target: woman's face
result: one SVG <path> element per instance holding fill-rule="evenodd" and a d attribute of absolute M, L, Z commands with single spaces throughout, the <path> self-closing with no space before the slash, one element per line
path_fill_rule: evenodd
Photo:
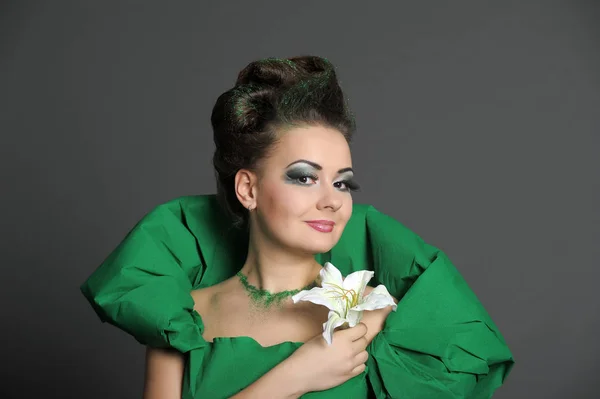
<path fill-rule="evenodd" d="M 343 135 L 337 130 L 320 126 L 296 127 L 285 132 L 267 157 L 261 162 L 256 187 L 256 210 L 252 211 L 260 233 L 271 242 L 294 252 L 309 253 L 313 254 L 327 252 L 337 243 L 352 213 L 352 191 L 358 188 L 353 176 L 350 148 Z"/>

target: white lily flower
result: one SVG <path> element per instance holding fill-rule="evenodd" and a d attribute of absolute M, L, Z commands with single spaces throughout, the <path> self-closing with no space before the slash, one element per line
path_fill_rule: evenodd
<path fill-rule="evenodd" d="M 323 337 L 331 345 L 334 330 L 338 327 L 354 327 L 359 323 L 365 310 L 373 310 L 392 306 L 395 312 L 397 308 L 396 303 L 384 285 L 378 285 L 365 297 L 364 292 L 368 282 L 374 275 L 374 271 L 363 270 L 352 273 L 344 279 L 340 271 L 330 262 L 326 262 L 320 273 L 321 286 L 302 291 L 292 297 L 293 302 L 306 301 L 325 306 L 330 309 L 327 320 L 323 325 Z"/>

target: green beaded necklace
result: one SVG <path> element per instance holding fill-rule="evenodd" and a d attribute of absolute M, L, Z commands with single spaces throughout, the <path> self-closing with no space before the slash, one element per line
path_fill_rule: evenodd
<path fill-rule="evenodd" d="M 263 289 L 260 289 L 248 283 L 247 277 L 239 271 L 235 274 L 239 277 L 241 283 L 244 287 L 253 303 L 265 308 L 270 307 L 273 303 L 280 305 L 283 300 L 296 294 L 304 290 L 308 290 L 316 286 L 316 280 L 301 289 L 289 290 L 273 293 Z"/>

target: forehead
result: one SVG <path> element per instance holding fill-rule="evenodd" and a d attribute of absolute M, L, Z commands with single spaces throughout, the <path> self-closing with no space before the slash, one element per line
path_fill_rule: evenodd
<path fill-rule="evenodd" d="M 294 161 L 300 159 L 304 159 L 318 163 L 325 168 L 329 166 L 337 169 L 351 166 L 351 154 L 349 146 L 345 138 L 338 130 L 321 126 L 308 126 L 304 127 L 295 127 L 283 133 L 273 151 L 267 162 L 274 163 L 285 166 Z"/>

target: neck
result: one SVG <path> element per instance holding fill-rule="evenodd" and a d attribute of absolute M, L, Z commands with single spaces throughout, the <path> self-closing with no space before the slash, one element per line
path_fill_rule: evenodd
<path fill-rule="evenodd" d="M 311 253 L 293 253 L 288 249 L 278 247 L 270 242 L 255 239 L 251 233 L 247 259 L 241 270 L 242 273 L 247 276 L 248 282 L 258 288 L 274 293 L 302 288 L 315 280 L 319 274 L 321 267 Z"/>

